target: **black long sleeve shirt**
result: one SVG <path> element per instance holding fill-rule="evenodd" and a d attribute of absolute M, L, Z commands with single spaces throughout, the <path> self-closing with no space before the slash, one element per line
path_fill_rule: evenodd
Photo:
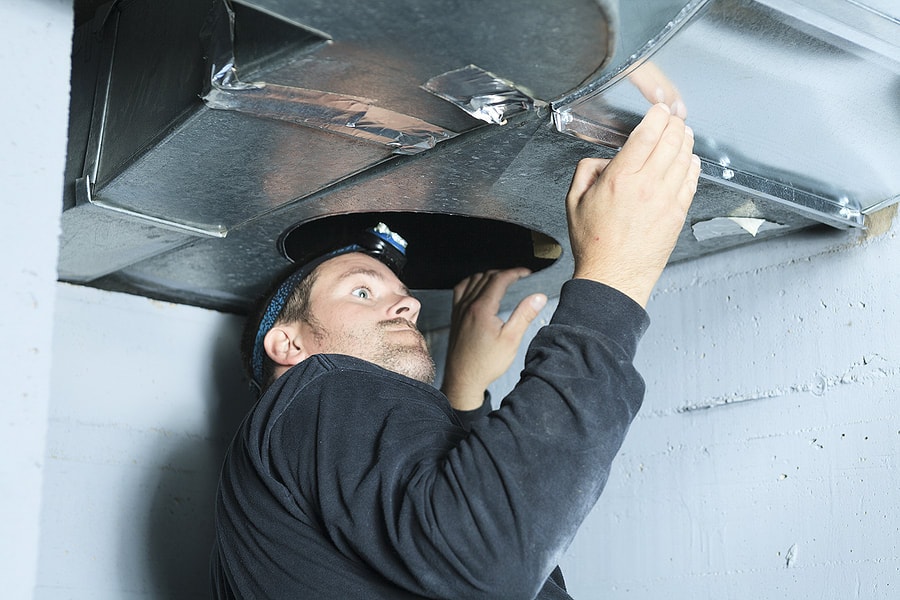
<path fill-rule="evenodd" d="M 641 403 L 645 386 L 632 363 L 637 344 L 648 323 L 646 312 L 620 292 L 594 282 L 575 279 L 564 284 L 553 320 L 532 339 L 519 383 L 496 410 L 466 426 L 437 389 L 346 355 L 313 355 L 277 380 L 244 421 L 225 459 L 216 501 L 216 542 L 212 559 L 213 587 L 218 598 L 376 598 L 519 599 L 568 597 L 551 573 L 602 491 L 612 462 Z"/>

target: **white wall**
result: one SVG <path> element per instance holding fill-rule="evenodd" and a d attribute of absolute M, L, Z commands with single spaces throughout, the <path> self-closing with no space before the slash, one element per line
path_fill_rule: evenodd
<path fill-rule="evenodd" d="M 606 492 L 567 556 L 566 572 L 576 598 L 653 599 L 739 598 L 884 599 L 900 597 L 900 326 L 896 311 L 900 282 L 900 243 L 895 226 L 890 234 L 857 244 L 840 234 L 796 236 L 675 266 L 666 272 L 649 306 L 653 323 L 639 351 L 638 362 L 648 384 L 645 404 L 618 458 Z"/>
<path fill-rule="evenodd" d="M 208 595 L 208 557 L 211 546 L 214 490 L 225 447 L 250 404 L 237 353 L 241 321 L 229 315 L 82 287 L 59 284 L 53 343 L 54 357 L 36 598 L 122 599 L 127 598 L 202 598 Z"/>
<path fill-rule="evenodd" d="M 670 267 L 649 307 L 654 322 L 637 357 L 648 382 L 647 400 L 618 461 L 605 494 L 563 564 L 576 598 L 895 598 L 900 587 L 898 492 L 900 325 L 893 310 L 900 283 L 896 268 L 900 247 L 895 228 L 888 234 L 860 244 L 841 233 L 798 235 Z M 65 143 L 71 5 L 66 0 L 4 0 L 0 5 L 0 63 L 4 70 L 0 156 L 7 224 L 2 238 L 2 374 L 6 390 L 2 427 L 0 563 L 4 576 L 3 598 L 204 598 L 213 488 L 224 445 L 245 407 L 243 383 L 236 369 L 237 320 L 226 315 L 53 282 Z M 497 394 L 515 377 L 511 374 L 494 388 Z"/>
<path fill-rule="evenodd" d="M 3 230 L 0 240 L 0 379 L 4 387 L 0 428 L 0 571 L 3 582 L 3 598 L 27 598 L 34 584 L 37 565 L 41 487 L 45 468 L 44 449 L 47 423 L 58 231 L 66 140 L 72 7 L 66 0 L 3 0 L 0 4 L 0 78 L 0 182 Z"/>
<path fill-rule="evenodd" d="M 900 322 L 895 311 L 900 290 L 900 241 L 893 208 L 873 220 L 870 233 L 813 230 L 667 267 L 647 308 L 653 322 L 638 351 L 637 363 L 647 383 L 645 402 L 614 465 L 607 488 L 562 562 L 570 593 L 577 599 L 689 600 L 730 598 L 889 599 L 900 597 L 900 359 Z M 491 387 L 495 402 L 515 383 L 524 351 L 508 373 Z M 546 322 L 556 302 L 552 300 L 531 330 Z"/>
<path fill-rule="evenodd" d="M 606 492 L 563 563 L 575 598 L 894 598 L 900 583 L 900 518 L 895 513 L 900 487 L 900 421 L 896 404 L 900 370 L 900 324 L 892 311 L 900 280 L 893 266 L 900 253 L 896 231 L 862 244 L 831 230 L 786 238 L 669 268 L 650 304 L 653 323 L 637 357 L 649 385 L 646 401 L 617 462 Z M 211 537 L 211 500 L 222 449 L 246 406 L 235 354 L 238 320 L 218 313 L 59 284 L 54 342 L 54 362 L 42 519 L 38 598 L 204 597 L 207 554 Z M 513 373 L 493 387 L 497 396 L 515 379 Z"/>

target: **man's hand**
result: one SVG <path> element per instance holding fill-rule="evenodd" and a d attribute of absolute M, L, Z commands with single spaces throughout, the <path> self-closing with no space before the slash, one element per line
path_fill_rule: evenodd
<path fill-rule="evenodd" d="M 515 357 L 527 327 L 547 302 L 547 297 L 542 294 L 532 294 L 520 302 L 505 323 L 498 316 L 500 302 L 511 284 L 531 273 L 527 268 L 480 273 L 470 276 L 455 286 L 447 358 L 442 390 L 448 397 L 453 408 L 464 411 L 479 408 L 482 404 L 487 386 L 506 372 Z"/>
<path fill-rule="evenodd" d="M 673 249 L 697 187 L 700 170 L 700 159 L 693 155 L 693 132 L 664 103 L 652 106 L 614 159 L 585 159 L 579 162 L 566 200 L 570 239 L 575 263 L 574 277 L 595 280 L 617 289 L 644 306 Z"/>

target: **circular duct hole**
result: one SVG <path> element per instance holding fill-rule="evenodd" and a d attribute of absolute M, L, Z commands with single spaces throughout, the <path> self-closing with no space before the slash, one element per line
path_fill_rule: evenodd
<path fill-rule="evenodd" d="M 407 253 L 408 261 L 403 273 L 404 283 L 413 290 L 449 289 L 469 275 L 491 269 L 526 267 L 535 272 L 552 265 L 562 252 L 557 241 L 543 233 L 509 222 L 484 218 L 432 213 L 399 212 L 383 213 L 372 212 L 332 215 L 302 222 L 286 230 L 278 242 L 282 254 L 291 261 L 301 264 L 323 253 L 346 245 L 348 239 L 358 232 L 382 222 L 408 241 Z"/>

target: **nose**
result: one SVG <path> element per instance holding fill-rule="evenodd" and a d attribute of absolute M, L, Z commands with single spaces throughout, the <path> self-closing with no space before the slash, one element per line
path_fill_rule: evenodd
<path fill-rule="evenodd" d="M 397 299 L 390 308 L 391 317 L 402 317 L 413 323 L 416 323 L 421 307 L 421 303 L 415 298 L 407 294 L 397 295 Z"/>

